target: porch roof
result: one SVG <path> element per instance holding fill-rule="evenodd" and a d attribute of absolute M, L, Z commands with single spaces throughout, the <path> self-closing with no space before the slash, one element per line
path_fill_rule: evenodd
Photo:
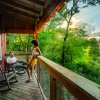
<path fill-rule="evenodd" d="M 3 33 L 24 33 L 33 34 L 33 33 L 37 34 L 38 32 L 44 25 L 55 13 L 56 12 L 65 4 L 63 3 L 67 0 L 0 0 L 0 32 Z"/>

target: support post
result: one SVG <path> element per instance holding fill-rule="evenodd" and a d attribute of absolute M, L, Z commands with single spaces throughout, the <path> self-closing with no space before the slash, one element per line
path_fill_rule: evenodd
<path fill-rule="evenodd" d="M 3 71 L 5 68 L 5 63 L 4 59 L 5 61 L 6 48 L 6 33 L 2 33 L 1 36 L 1 43 L 2 55 L 2 64 L 1 62 L 2 66 Z"/>
<path fill-rule="evenodd" d="M 32 34 L 34 35 L 34 39 L 37 39 L 37 33 Z"/>
<path fill-rule="evenodd" d="M 56 79 L 51 76 L 50 77 L 50 100 L 56 100 Z"/>
<path fill-rule="evenodd" d="M 33 36 L 34 34 L 34 39 L 37 39 L 38 35 L 38 31 L 37 24 L 35 26 L 35 30 Z"/>

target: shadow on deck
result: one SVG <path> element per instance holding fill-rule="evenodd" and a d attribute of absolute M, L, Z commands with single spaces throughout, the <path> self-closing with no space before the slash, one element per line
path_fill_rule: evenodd
<path fill-rule="evenodd" d="M 42 95 L 39 87 L 36 79 L 34 75 L 33 78 L 32 82 L 28 83 L 25 83 L 25 82 L 27 79 L 27 74 L 22 74 L 24 75 L 18 75 L 18 82 L 16 82 L 12 84 L 11 85 L 11 90 L 10 90 L 0 93 L 0 100 L 43 100 L 43 96 Z"/>

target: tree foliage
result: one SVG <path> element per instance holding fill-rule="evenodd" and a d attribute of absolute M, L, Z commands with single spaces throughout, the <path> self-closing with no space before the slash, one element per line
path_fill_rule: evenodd
<path fill-rule="evenodd" d="M 74 2 L 72 4 L 72 8 L 71 6 L 69 10 L 68 7 L 67 9 L 68 5 L 65 5 L 61 10 L 59 13 L 57 13 L 55 17 L 51 19 L 51 20 L 46 26 L 40 33 L 39 35 L 39 39 L 40 41 L 43 54 L 43 55 L 52 60 L 82 75 L 98 83 L 100 82 L 100 67 L 97 66 L 100 66 L 100 65 L 97 61 L 98 58 L 99 60 L 100 48 L 97 40 L 91 39 L 90 40 L 85 37 L 87 37 L 87 33 L 84 29 L 83 27 L 79 27 L 73 30 L 74 29 L 70 30 L 69 31 L 69 27 L 71 23 L 71 19 L 74 15 L 75 14 L 79 12 L 81 8 L 85 9 L 83 8 L 90 6 L 94 6 L 97 4 L 99 4 L 99 1 L 97 0 L 97 2 L 90 0 L 70 0 L 70 2 Z M 67 25 L 66 29 L 58 27 L 66 20 L 67 24 Z M 80 6 L 77 4 L 82 3 L 83 3 L 83 6 Z M 97 79 L 95 78 L 98 77 Z M 95 63 L 94 61 L 95 59 Z"/>
<path fill-rule="evenodd" d="M 17 34 L 11 34 L 13 33 L 7 35 L 7 52 L 12 51 L 20 51 L 24 52 L 32 50 L 31 49 L 31 41 L 33 38 L 33 36 L 32 35 L 24 34 L 26 35 L 20 34 L 15 35 Z"/>
<path fill-rule="evenodd" d="M 95 6 L 96 4 L 100 4 L 100 0 L 69 0 L 69 3 L 73 4 L 68 8 L 68 6 L 67 4 L 62 8 L 60 12 L 55 15 L 50 21 L 40 32 L 38 37 L 40 44 L 40 48 L 42 52 L 43 56 L 47 57 L 47 58 L 60 64 L 67 68 L 68 68 L 90 79 L 95 82 L 100 83 L 100 41 L 98 41 L 95 39 L 87 39 L 87 34 L 86 29 L 85 31 L 83 27 L 78 27 L 74 29 L 70 29 L 69 26 L 70 26 L 72 22 L 71 21 L 72 17 L 77 13 L 80 12 L 80 9 L 90 6 Z M 24 51 L 28 48 L 28 51 L 32 49 L 31 48 L 30 42 L 33 38 L 33 36 L 25 35 L 19 35 L 11 34 L 7 36 L 7 42 L 9 51 L 10 50 L 12 50 L 19 51 L 17 50 Z M 66 19 L 67 25 L 66 29 L 60 27 L 60 26 Z M 18 42 L 17 43 L 17 38 L 18 38 Z M 16 39 L 16 42 L 13 41 L 15 41 Z M 23 39 L 24 37 L 24 41 Z M 86 27 L 86 24 L 85 25 Z"/>

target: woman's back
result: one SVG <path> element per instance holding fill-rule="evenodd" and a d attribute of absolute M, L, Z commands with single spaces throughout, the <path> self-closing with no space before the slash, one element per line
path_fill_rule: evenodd
<path fill-rule="evenodd" d="M 39 48 L 35 47 L 37 48 L 34 48 L 32 52 L 32 56 L 35 56 L 39 54 L 40 53 L 36 50 Z"/>

